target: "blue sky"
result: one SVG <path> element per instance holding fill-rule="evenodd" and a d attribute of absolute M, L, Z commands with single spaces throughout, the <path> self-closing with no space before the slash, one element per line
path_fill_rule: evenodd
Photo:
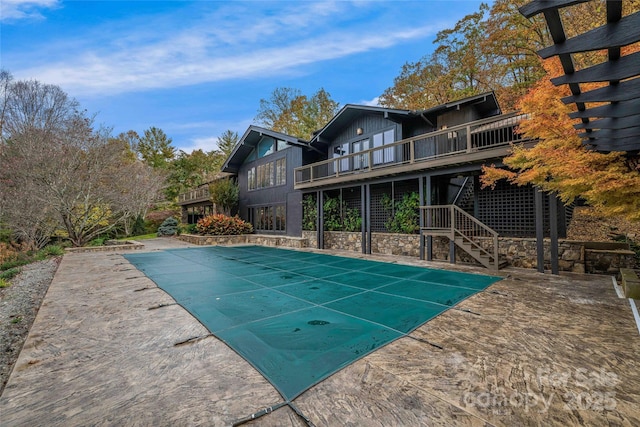
<path fill-rule="evenodd" d="M 433 40 L 439 30 L 452 27 L 456 21 L 478 9 L 479 1 L 280 1 L 112 1 L 1 0 L 0 67 L 11 72 L 16 79 L 36 79 L 43 83 L 57 84 L 91 113 L 97 113 L 96 122 L 112 127 L 114 134 L 132 129 L 140 133 L 152 125 L 164 129 L 176 148 L 189 152 L 197 148 L 213 150 L 218 136 L 228 129 L 243 133 L 254 121 L 261 98 L 267 98 L 276 87 L 293 87 L 310 96 L 323 86 L 340 105 L 348 103 L 375 105 L 377 97 L 391 84 L 405 62 L 417 60 L 433 51 Z"/>

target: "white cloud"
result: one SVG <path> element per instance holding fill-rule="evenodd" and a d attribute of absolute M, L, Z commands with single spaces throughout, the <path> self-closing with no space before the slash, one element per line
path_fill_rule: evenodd
<path fill-rule="evenodd" d="M 0 22 L 4 22 L 25 19 L 39 19 L 43 18 L 39 9 L 56 7 L 60 4 L 58 0 L 2 0 L 0 3 Z"/>
<path fill-rule="evenodd" d="M 187 153 L 191 153 L 195 150 L 201 149 L 205 152 L 209 152 L 218 148 L 218 137 L 204 137 L 202 138 L 194 138 L 188 146 L 179 147 L 179 149 Z"/>
<path fill-rule="evenodd" d="M 394 46 L 401 43 L 433 34 L 440 29 L 440 25 L 410 26 L 405 27 L 366 25 L 356 22 L 344 29 L 335 22 L 345 19 L 350 4 L 345 2 L 310 3 L 304 2 L 295 8 L 288 6 L 265 18 L 263 10 L 254 12 L 234 3 L 203 16 L 200 21 L 184 23 L 184 28 L 174 28 L 170 31 L 150 31 L 154 23 L 150 22 L 148 28 L 131 28 L 125 34 L 114 32 L 113 38 L 98 46 L 86 46 L 82 36 L 78 37 L 78 49 L 70 49 L 66 40 L 65 48 L 74 55 L 60 54 L 55 61 L 28 68 L 13 72 L 19 78 L 33 78 L 59 85 L 75 95 L 102 95 L 161 88 L 171 88 L 198 84 L 285 74 L 299 72 L 301 68 L 315 63 Z M 110 33 L 101 28 L 102 37 Z"/>
<path fill-rule="evenodd" d="M 374 98 L 370 100 L 366 100 L 360 101 L 359 105 L 372 106 L 380 106 L 379 101 L 379 97 L 374 97 Z"/>

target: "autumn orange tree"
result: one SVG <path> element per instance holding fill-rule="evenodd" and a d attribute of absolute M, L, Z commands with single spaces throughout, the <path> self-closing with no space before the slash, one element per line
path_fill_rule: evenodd
<path fill-rule="evenodd" d="M 572 111 L 571 107 L 561 102 L 561 98 L 569 94 L 567 86 L 555 87 L 548 78 L 542 78 L 519 102 L 517 106 L 520 110 L 529 114 L 529 119 L 521 123 L 519 130 L 526 137 L 540 140 L 534 147 L 528 149 L 519 145 L 512 146 L 512 154 L 502 160 L 508 169 L 497 168 L 494 166 L 484 167 L 481 181 L 483 186 L 494 186 L 498 180 L 503 179 L 518 185 L 533 184 L 544 191 L 556 193 L 564 203 L 569 203 L 580 197 L 607 217 L 621 215 L 633 220 L 640 220 L 640 169 L 622 152 L 613 152 L 608 154 L 587 150 L 572 125 L 578 122 L 569 118 L 568 114 Z M 550 78 L 561 74 L 560 62 L 555 58 L 545 61 L 544 66 Z"/>

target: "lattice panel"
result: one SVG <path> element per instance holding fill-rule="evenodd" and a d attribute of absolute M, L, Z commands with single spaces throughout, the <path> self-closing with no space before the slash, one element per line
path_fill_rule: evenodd
<path fill-rule="evenodd" d="M 480 189 L 478 197 L 478 219 L 504 236 L 517 237 L 530 237 L 535 236 L 535 208 L 534 189 L 529 186 L 523 187 L 513 186 L 500 180 L 495 189 Z"/>

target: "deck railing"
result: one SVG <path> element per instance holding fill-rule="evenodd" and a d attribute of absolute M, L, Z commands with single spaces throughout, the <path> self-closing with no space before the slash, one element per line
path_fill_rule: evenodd
<path fill-rule="evenodd" d="M 436 205 L 432 206 L 420 206 L 422 218 L 421 234 L 426 235 L 447 236 L 451 241 L 455 241 L 456 237 L 462 238 L 466 244 L 470 245 L 475 248 L 480 252 L 490 257 L 497 268 L 499 262 L 498 247 L 498 233 L 474 217 L 455 205 Z"/>
<path fill-rule="evenodd" d="M 210 196 L 209 190 L 209 186 L 205 186 L 192 190 L 188 191 L 179 195 L 178 198 L 178 202 L 201 201 L 208 200 Z"/>
<path fill-rule="evenodd" d="M 341 156 L 300 167 L 295 169 L 295 184 L 309 183 L 332 178 L 336 178 L 401 165 L 424 162 L 444 157 L 465 154 L 525 141 L 524 137 L 515 130 L 518 124 L 525 116 L 517 113 L 512 113 L 489 118 L 420 135 L 385 145 Z"/>

